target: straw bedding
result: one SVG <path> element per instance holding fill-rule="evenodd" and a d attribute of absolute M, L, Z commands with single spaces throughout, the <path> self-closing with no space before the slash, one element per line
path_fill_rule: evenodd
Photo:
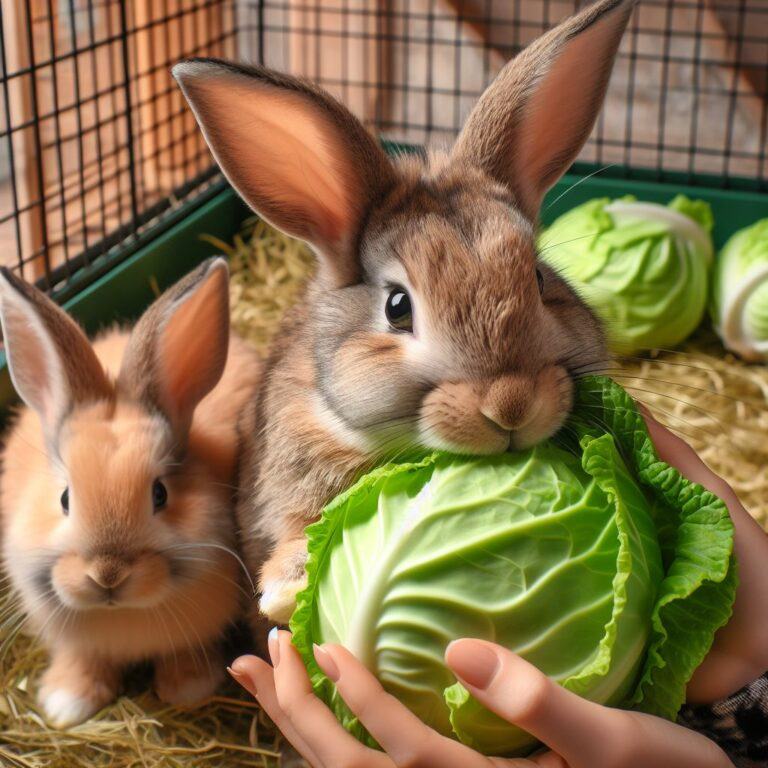
<path fill-rule="evenodd" d="M 0 765 L 40 768 L 107 767 L 114 768 L 195 766 L 225 768 L 280 765 L 280 737 L 266 717 L 230 683 L 202 708 L 189 712 L 161 705 L 148 690 L 147 670 L 138 670 L 128 681 L 126 694 L 92 720 L 65 733 L 48 729 L 34 702 L 35 684 L 46 661 L 44 651 L 22 633 L 22 623 L 6 584 L 0 584 Z M 678 351 L 660 351 L 649 357 L 619 360 L 608 372 L 656 413 L 658 418 L 689 440 L 713 469 L 727 478 L 763 525 L 768 523 L 768 366 L 749 366 L 726 354 L 711 332 L 703 330 Z M 232 268 L 231 289 L 233 326 L 264 353 L 284 310 L 294 301 L 313 262 L 304 246 L 280 235 L 261 222 L 249 220 L 232 244 L 207 239 L 230 258 Z"/>

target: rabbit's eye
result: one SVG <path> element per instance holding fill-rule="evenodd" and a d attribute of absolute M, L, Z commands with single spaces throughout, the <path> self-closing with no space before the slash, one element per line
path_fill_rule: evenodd
<path fill-rule="evenodd" d="M 396 330 L 401 331 L 412 332 L 413 328 L 413 322 L 411 301 L 407 292 L 403 288 L 397 287 L 391 290 L 386 301 L 385 311 L 386 317 L 391 327 Z"/>
<path fill-rule="evenodd" d="M 60 498 L 60 501 L 63 513 L 66 516 L 69 512 L 69 494 L 68 487 L 64 489 Z"/>
<path fill-rule="evenodd" d="M 162 509 L 166 506 L 168 498 L 168 493 L 166 487 L 160 479 L 156 479 L 153 483 L 152 490 L 153 509 L 156 512 Z"/>
<path fill-rule="evenodd" d="M 541 270 L 537 268 L 536 270 L 536 274 L 538 289 L 540 294 L 543 294 L 544 286 L 544 278 Z"/>

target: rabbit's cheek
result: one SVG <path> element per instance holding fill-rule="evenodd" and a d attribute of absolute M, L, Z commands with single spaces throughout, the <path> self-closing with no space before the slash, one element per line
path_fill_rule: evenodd
<path fill-rule="evenodd" d="M 158 555 L 148 555 L 136 561 L 131 570 L 130 576 L 120 588 L 117 596 L 120 603 L 124 603 L 133 607 L 150 607 L 163 601 L 168 595 L 172 586 L 172 580 L 171 569 L 166 559 Z"/>
<path fill-rule="evenodd" d="M 336 351 L 332 365 L 332 379 L 324 393 L 339 415 L 353 428 L 368 429 L 376 425 L 382 425 L 391 420 L 411 417 L 417 413 L 423 392 L 409 370 L 400 341 L 393 334 L 381 333 L 362 336 L 351 339 Z"/>

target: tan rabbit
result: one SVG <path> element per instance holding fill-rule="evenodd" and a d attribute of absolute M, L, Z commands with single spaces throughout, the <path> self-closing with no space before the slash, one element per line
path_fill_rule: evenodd
<path fill-rule="evenodd" d="M 346 108 L 307 82 L 264 69 L 198 58 L 177 65 L 173 71 L 224 173 L 252 208 L 279 228 L 310 243 L 318 257 L 319 271 L 296 310 L 288 317 L 272 353 L 253 417 L 253 433 L 238 514 L 248 566 L 260 575 L 261 610 L 278 622 L 287 620 L 304 580 L 305 526 L 317 518 L 325 503 L 374 462 L 413 446 L 484 455 L 534 444 L 559 430 L 571 408 L 574 377 L 605 361 L 603 334 L 594 316 L 555 273 L 537 260 L 535 235 L 542 197 L 580 152 L 601 106 L 618 44 L 634 5 L 633 0 L 600 0 L 537 40 L 504 68 L 479 100 L 451 152 L 391 160 Z"/>
<path fill-rule="evenodd" d="M 74 321 L 43 294 L 3 269 L 0 278 L 1 318 L 10 371 L 17 392 L 26 402 L 8 436 L 0 485 L 4 563 L 26 611 L 31 629 L 40 635 L 53 657 L 40 686 L 40 701 L 51 723 L 64 727 L 84 720 L 116 696 L 123 667 L 142 658 L 154 660 L 156 692 L 167 702 L 188 706 L 212 694 L 225 670 L 217 646 L 224 630 L 237 616 L 242 603 L 241 570 L 232 548 L 235 543 L 233 504 L 239 438 L 236 423 L 243 406 L 253 398 L 260 364 L 241 340 L 229 338 L 227 266 L 222 259 L 208 261 L 162 295 L 142 317 L 131 333 L 113 330 L 91 344 Z"/>

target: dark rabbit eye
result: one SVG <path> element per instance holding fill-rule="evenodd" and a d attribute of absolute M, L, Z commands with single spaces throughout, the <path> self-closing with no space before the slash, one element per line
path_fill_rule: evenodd
<path fill-rule="evenodd" d="M 67 516 L 69 512 L 69 492 L 67 486 L 62 493 L 60 499 L 62 510 L 64 515 Z"/>
<path fill-rule="evenodd" d="M 413 328 L 413 322 L 411 301 L 409 295 L 403 288 L 398 287 L 391 290 L 386 301 L 385 312 L 388 322 L 394 330 L 412 332 Z"/>
<path fill-rule="evenodd" d="M 168 493 L 166 487 L 161 480 L 157 479 L 153 482 L 152 491 L 152 496 L 154 511 L 157 512 L 166 506 L 168 498 Z"/>
<path fill-rule="evenodd" d="M 539 293 L 543 295 L 544 285 L 544 278 L 541 270 L 537 268 L 536 271 L 536 276 L 538 287 Z"/>

